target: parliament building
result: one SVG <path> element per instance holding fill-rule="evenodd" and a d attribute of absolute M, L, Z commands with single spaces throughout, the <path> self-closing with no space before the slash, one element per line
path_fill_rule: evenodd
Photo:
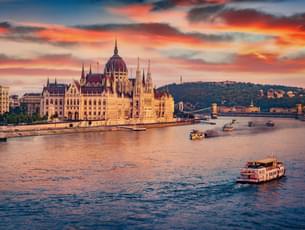
<path fill-rule="evenodd" d="M 106 124 L 152 123 L 167 122 L 174 121 L 173 115 L 174 111 L 174 101 L 172 96 L 167 92 L 157 92 L 153 85 L 152 76 L 150 68 L 150 62 L 148 62 L 147 71 L 141 71 L 140 67 L 139 58 L 138 59 L 136 74 L 136 78 L 129 78 L 127 66 L 123 58 L 119 56 L 117 42 L 115 42 L 114 54 L 105 65 L 103 73 L 93 73 L 91 67 L 88 73 L 85 73 L 84 66 L 82 66 L 81 76 L 79 81 L 74 81 L 70 84 L 61 84 L 56 81 L 50 84 L 49 79 L 43 89 L 40 110 L 41 116 L 48 116 L 48 118 L 56 118 L 62 120 L 90 120 L 99 120 L 106 121 Z"/>

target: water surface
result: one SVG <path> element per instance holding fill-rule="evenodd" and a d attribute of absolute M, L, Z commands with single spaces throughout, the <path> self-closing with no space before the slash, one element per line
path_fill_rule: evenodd
<path fill-rule="evenodd" d="M 189 131 L 193 128 L 204 130 L 213 128 L 220 131 L 222 125 L 231 119 L 223 118 L 217 120 L 217 126 L 200 124 L 189 126 L 172 127 L 159 129 L 150 129 L 145 132 L 136 132 L 124 131 L 33 137 L 11 139 L 6 143 L 0 143 L 0 229 L 167 229 L 171 228 L 180 229 L 305 229 L 305 197 L 304 193 L 305 143 L 305 122 L 288 119 L 273 119 L 276 128 L 265 128 L 263 124 L 268 120 L 261 118 L 254 118 L 258 125 L 254 128 L 247 128 L 248 118 L 238 118 L 235 131 L 217 138 L 194 141 L 188 139 Z M 241 185 L 234 183 L 240 169 L 246 161 L 265 157 L 273 153 L 286 164 L 287 176 L 281 180 L 259 185 Z"/>

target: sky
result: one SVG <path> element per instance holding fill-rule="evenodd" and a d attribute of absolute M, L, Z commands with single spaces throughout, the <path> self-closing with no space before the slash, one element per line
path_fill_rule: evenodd
<path fill-rule="evenodd" d="M 198 81 L 223 81 L 228 80 L 246 82 L 278 84 L 305 87 L 305 0 L 299 0 L 111 0 L 55 0 L 51 1 L 33 0 L 0 0 L 0 85 L 10 86 L 11 93 L 40 92 L 47 79 L 68 83 L 71 79 L 80 79 L 82 62 L 87 72 L 91 64 L 93 72 L 103 72 L 104 65 L 113 54 L 114 40 L 118 40 L 119 55 L 126 61 L 130 77 L 134 76 L 138 56 L 142 67 L 146 72 L 148 60 L 151 60 L 152 76 L 156 87 L 179 81 L 181 75 L 183 82 Z"/>

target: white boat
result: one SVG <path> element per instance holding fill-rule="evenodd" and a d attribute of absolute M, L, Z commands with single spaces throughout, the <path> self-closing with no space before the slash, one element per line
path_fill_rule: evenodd
<path fill-rule="evenodd" d="M 263 159 L 261 160 L 251 161 L 246 164 L 245 168 L 241 169 L 240 173 L 240 177 L 238 178 L 236 182 L 239 183 L 260 183 L 269 181 L 283 177 L 285 174 L 285 168 L 283 163 L 278 161 L 276 158 L 272 157 L 270 158 Z"/>
<path fill-rule="evenodd" d="M 223 127 L 223 131 L 228 132 L 235 130 L 234 129 L 233 125 L 231 124 L 233 123 L 227 123 L 229 124 L 225 124 Z"/>

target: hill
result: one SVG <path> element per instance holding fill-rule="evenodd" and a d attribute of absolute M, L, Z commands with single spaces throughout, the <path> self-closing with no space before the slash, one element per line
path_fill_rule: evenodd
<path fill-rule="evenodd" d="M 175 100 L 175 103 L 182 101 L 187 104 L 189 108 L 198 109 L 208 107 L 214 102 L 220 105 L 233 106 L 239 105 L 244 106 L 250 105 L 251 101 L 257 106 L 261 107 L 261 111 L 267 111 L 272 107 L 278 107 L 289 108 L 293 107 L 298 103 L 305 104 L 305 90 L 302 88 L 277 85 L 267 85 L 248 83 L 227 81 L 223 82 L 192 82 L 180 84 L 172 84 L 161 87 L 157 90 L 164 91 L 168 90 L 173 96 Z"/>

